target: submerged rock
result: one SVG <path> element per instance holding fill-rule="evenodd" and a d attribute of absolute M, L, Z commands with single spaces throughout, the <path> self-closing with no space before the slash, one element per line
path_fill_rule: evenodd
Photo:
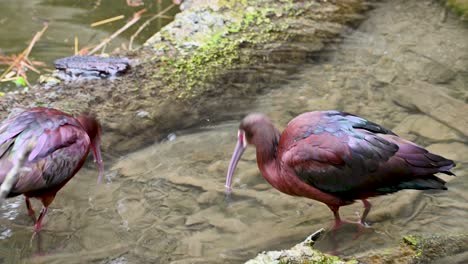
<path fill-rule="evenodd" d="M 454 131 L 454 130 L 440 122 L 428 116 L 417 114 L 419 115 L 411 115 L 407 117 L 392 130 L 398 134 L 407 135 L 411 133 L 414 133 L 420 136 L 433 140 L 454 140 L 458 139 L 458 135 Z"/>

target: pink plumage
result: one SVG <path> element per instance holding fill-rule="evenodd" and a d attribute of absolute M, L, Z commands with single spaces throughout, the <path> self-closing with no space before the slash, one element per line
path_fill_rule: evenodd
<path fill-rule="evenodd" d="M 103 167 L 100 150 L 100 138 L 101 130 L 99 122 L 93 117 L 88 115 L 81 115 L 76 118 L 58 110 L 46 108 L 33 108 L 13 116 L 3 121 L 0 125 L 0 184 L 4 182 L 6 176 L 12 167 L 13 162 L 27 145 L 32 145 L 32 149 L 24 163 L 24 167 L 20 171 L 18 179 L 12 187 L 7 197 L 13 197 L 21 194 L 25 195 L 28 212 L 35 220 L 35 231 L 40 231 L 43 218 L 47 211 L 50 204 L 54 199 L 57 192 L 77 173 L 84 163 L 91 149 L 99 167 L 99 180 L 103 175 Z M 43 207 L 37 220 L 29 200 L 32 196 L 42 201 Z"/>
<path fill-rule="evenodd" d="M 454 176 L 450 170 L 455 166 L 454 162 L 432 153 L 417 145 L 396 135 L 391 131 L 377 124 L 351 114 L 337 111 L 317 111 L 302 114 L 291 120 L 283 132 L 279 132 L 264 114 L 250 114 L 241 121 L 238 134 L 238 141 L 230 163 L 226 180 L 226 186 L 230 192 L 234 170 L 248 143 L 256 147 L 257 163 L 262 175 L 273 187 L 286 194 L 310 198 L 327 204 L 334 214 L 336 228 L 342 224 L 338 211 L 339 207 L 350 204 L 357 200 L 362 200 L 365 207 L 360 223 L 364 225 L 366 217 L 370 210 L 371 205 L 366 199 L 370 197 L 392 193 L 404 189 L 415 189 L 419 190 L 434 189 L 446 190 L 445 181 L 433 175 L 439 172 Z"/>

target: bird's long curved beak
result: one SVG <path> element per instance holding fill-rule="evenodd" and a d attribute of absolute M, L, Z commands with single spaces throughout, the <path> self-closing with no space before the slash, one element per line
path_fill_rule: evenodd
<path fill-rule="evenodd" d="M 232 177 L 239 161 L 247 146 L 247 143 L 245 137 L 245 133 L 241 128 L 238 132 L 238 139 L 229 165 L 227 174 L 225 188 L 226 186 L 226 193 L 230 193 L 232 189 L 231 187 L 232 183 Z"/>
<path fill-rule="evenodd" d="M 98 137 L 92 143 L 92 150 L 95 163 L 96 162 L 98 169 L 98 178 L 97 182 L 99 185 L 102 181 L 104 174 L 104 167 L 102 158 L 101 154 L 100 143 L 100 138 Z"/>

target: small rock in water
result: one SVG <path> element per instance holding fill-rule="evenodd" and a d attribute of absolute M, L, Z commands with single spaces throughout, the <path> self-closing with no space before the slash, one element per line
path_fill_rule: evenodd
<path fill-rule="evenodd" d="M 167 140 L 169 141 L 173 141 L 176 140 L 177 137 L 175 133 L 171 133 L 167 136 Z"/>
<path fill-rule="evenodd" d="M 148 117 L 149 117 L 149 112 L 142 110 L 140 110 L 136 112 L 137 117 L 143 118 Z"/>
<path fill-rule="evenodd" d="M 1 240 L 11 237 L 13 233 L 11 229 L 8 228 L 4 230 L 0 233 L 0 240 Z"/>
<path fill-rule="evenodd" d="M 122 256 L 123 257 L 119 257 L 108 262 L 106 263 L 111 264 L 124 264 L 129 262 L 127 261 L 126 257 Z"/>

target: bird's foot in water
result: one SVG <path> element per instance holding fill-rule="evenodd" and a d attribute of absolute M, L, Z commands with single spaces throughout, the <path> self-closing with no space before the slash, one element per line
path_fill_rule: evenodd
<path fill-rule="evenodd" d="M 360 217 L 360 220 L 355 223 L 359 225 L 363 228 L 367 228 L 371 227 L 370 224 L 365 221 L 370 209 L 371 205 L 367 200 L 363 200 L 364 205 L 366 209 L 362 215 L 360 215 L 360 213 L 356 211 L 355 214 L 358 217 Z"/>
<path fill-rule="evenodd" d="M 36 224 L 34 226 L 34 233 L 37 233 L 41 231 L 42 227 L 42 223 L 40 222 L 36 222 Z"/>
<path fill-rule="evenodd" d="M 351 224 L 353 225 L 357 223 L 353 222 L 352 222 L 344 220 L 335 220 L 334 224 L 332 228 L 332 231 L 336 232 L 337 230 L 341 229 L 344 225 Z"/>
<path fill-rule="evenodd" d="M 358 230 L 354 236 L 353 239 L 354 240 L 358 238 L 363 234 L 364 234 L 367 229 L 371 228 L 371 225 L 364 221 L 361 220 L 355 223 L 357 225 L 358 229 Z"/>
<path fill-rule="evenodd" d="M 371 226 L 370 224 L 362 220 L 356 222 L 343 220 L 335 220 L 334 224 L 332 228 L 332 230 L 337 230 L 341 228 L 342 226 L 347 224 L 359 226 L 357 227 L 360 229 L 370 228 Z"/>
<path fill-rule="evenodd" d="M 338 230 L 342 228 L 343 226 L 348 225 L 356 226 L 357 227 L 357 231 L 353 237 L 353 241 L 354 240 L 358 238 L 363 234 L 366 232 L 364 231 L 371 227 L 369 224 L 364 221 L 358 221 L 358 222 L 342 220 L 336 220 L 332 228 L 333 235 L 336 235 Z"/>
<path fill-rule="evenodd" d="M 362 220 L 361 220 L 355 224 L 359 225 L 361 228 L 371 228 L 371 225 L 368 223 Z"/>

